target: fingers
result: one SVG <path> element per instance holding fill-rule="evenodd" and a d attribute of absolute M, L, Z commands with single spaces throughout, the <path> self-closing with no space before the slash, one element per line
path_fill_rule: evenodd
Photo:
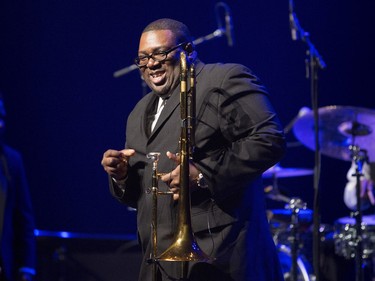
<path fill-rule="evenodd" d="M 121 163 L 127 163 L 130 157 L 134 155 L 135 151 L 132 149 L 126 149 L 119 151 L 110 149 L 105 152 L 102 159 L 102 165 L 105 166 L 115 167 L 117 165 Z"/>
<path fill-rule="evenodd" d="M 120 151 L 123 155 L 124 156 L 128 158 L 135 155 L 135 150 L 133 149 L 124 149 Z"/>
<path fill-rule="evenodd" d="M 103 155 L 103 157 L 101 163 L 105 171 L 112 177 L 116 179 L 118 179 L 125 178 L 127 174 L 127 170 L 129 158 L 135 154 L 135 151 L 132 149 L 125 149 L 120 151 L 111 149 L 106 151 Z"/>
<path fill-rule="evenodd" d="M 161 180 L 169 185 L 169 181 L 170 183 L 172 179 L 172 177 L 171 173 L 173 172 L 168 172 L 170 173 L 166 173 L 162 174 L 160 178 Z"/>
<path fill-rule="evenodd" d="M 174 201 L 178 200 L 179 198 L 179 189 L 171 189 L 172 193 L 173 191 L 173 196 L 172 196 Z"/>
<path fill-rule="evenodd" d="M 174 170 L 168 173 L 164 174 L 159 178 L 164 182 L 170 187 L 178 187 L 180 183 L 180 166 L 177 166 Z"/>
<path fill-rule="evenodd" d="M 179 192 L 180 188 L 179 189 L 180 180 L 180 176 L 179 172 L 180 170 L 179 165 L 176 169 L 168 173 L 164 174 L 159 178 L 168 185 L 169 189 L 173 194 L 173 199 L 174 201 L 178 200 L 179 196 Z"/>
<path fill-rule="evenodd" d="M 171 151 L 167 151 L 166 155 L 167 155 L 168 158 L 172 160 L 177 164 L 179 164 L 180 160 L 180 157 L 178 153 L 175 154 L 170 152 Z"/>
<path fill-rule="evenodd" d="M 176 186 L 172 186 L 172 184 L 169 190 L 169 191 L 173 193 L 173 197 L 172 195 L 174 201 L 178 200 L 180 191 L 180 188 Z"/>
<path fill-rule="evenodd" d="M 114 168 L 118 166 L 119 164 L 124 163 L 126 159 L 124 157 L 121 152 L 117 151 L 108 151 L 104 153 L 101 163 L 104 168 L 108 167 L 109 168 Z"/>

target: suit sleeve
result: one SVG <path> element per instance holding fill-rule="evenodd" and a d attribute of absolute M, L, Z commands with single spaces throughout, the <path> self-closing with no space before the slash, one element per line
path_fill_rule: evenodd
<path fill-rule="evenodd" d="M 269 99 L 269 96 L 257 78 L 247 68 L 234 64 L 221 78 L 221 87 L 215 89 L 206 100 L 205 110 L 201 114 L 201 123 L 207 124 L 211 122 L 219 124 L 210 144 L 203 144 L 209 147 L 216 147 L 210 155 L 205 155 L 199 165 L 208 181 L 211 191 L 216 199 L 224 198 L 245 188 L 255 179 L 259 177 L 267 169 L 279 161 L 285 153 L 285 140 L 282 127 Z"/>

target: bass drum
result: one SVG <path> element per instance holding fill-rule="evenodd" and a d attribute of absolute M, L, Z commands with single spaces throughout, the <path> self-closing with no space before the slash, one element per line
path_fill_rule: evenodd
<path fill-rule="evenodd" d="M 281 266 L 285 281 L 288 281 L 292 279 L 290 275 L 291 273 L 292 266 L 291 249 L 287 246 L 283 244 L 279 244 L 278 246 L 277 244 L 279 258 Z M 297 280 L 300 281 L 311 281 L 315 280 L 311 266 L 303 255 L 299 255 L 297 259 L 297 263 L 298 273 Z"/>

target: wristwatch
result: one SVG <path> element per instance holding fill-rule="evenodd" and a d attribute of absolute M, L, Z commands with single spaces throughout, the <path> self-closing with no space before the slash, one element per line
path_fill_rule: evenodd
<path fill-rule="evenodd" d="M 198 187 L 201 188 L 208 188 L 208 185 L 204 178 L 203 174 L 201 173 L 200 172 L 196 180 L 197 184 Z"/>

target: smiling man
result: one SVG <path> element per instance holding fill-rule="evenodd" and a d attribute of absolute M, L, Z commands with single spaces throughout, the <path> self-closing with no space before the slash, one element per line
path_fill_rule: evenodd
<path fill-rule="evenodd" d="M 160 19 L 149 24 L 143 31 L 140 38 L 138 54 L 135 60 L 144 80 L 152 91 L 139 101 L 128 117 L 125 149 L 110 149 L 105 152 L 101 162 L 109 177 L 111 194 L 119 201 L 137 209 L 138 236 L 144 256 L 139 277 L 140 281 L 153 280 L 154 263 L 147 263 L 154 250 L 151 231 L 153 203 L 152 194 L 148 192 L 152 186 L 152 163 L 146 156 L 151 152 L 161 152 L 157 168 L 163 173 L 158 182 L 159 191 L 172 192 L 174 196 L 159 196 L 157 220 L 158 254 L 162 253 L 172 242 L 177 229 L 180 194 L 180 150 L 179 145 L 181 124 L 180 107 L 180 53 L 185 53 L 188 65 L 194 62 L 196 73 L 196 87 L 195 146 L 189 166 L 189 185 L 191 194 L 191 222 L 196 240 L 202 250 L 212 258 L 208 261 L 189 262 L 187 278 L 181 279 L 181 262 L 157 261 L 156 280 L 255 281 L 276 281 L 283 280 L 276 249 L 269 229 L 265 208 L 265 201 L 261 177 L 263 172 L 281 160 L 285 150 L 285 141 L 282 128 L 270 101 L 270 96 L 259 80 L 247 67 L 237 64 L 205 64 L 199 60 L 189 30 L 183 23 L 170 19 Z"/>

